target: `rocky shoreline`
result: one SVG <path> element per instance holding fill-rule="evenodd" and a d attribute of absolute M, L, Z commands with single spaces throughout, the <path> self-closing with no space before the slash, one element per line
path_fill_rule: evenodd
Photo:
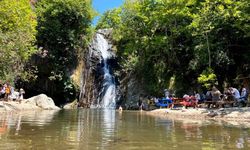
<path fill-rule="evenodd" d="M 250 127 L 250 107 L 246 107 L 242 108 L 235 107 L 233 108 L 210 109 L 206 109 L 204 108 L 192 109 L 194 108 L 185 109 L 179 108 L 181 109 L 158 109 L 147 112 L 148 115 L 150 115 L 161 118 L 168 119 L 191 121 L 199 120 L 200 121 L 216 121 L 221 122 L 221 121 L 229 123 L 233 125 L 242 125 L 246 127 Z"/>
<path fill-rule="evenodd" d="M 40 94 L 40 95 L 35 96 L 28 99 L 25 99 L 19 102 L 20 101 L 7 101 L 9 102 L 4 101 L 0 101 L 0 112 L 17 111 L 40 110 L 60 110 L 60 108 L 56 106 L 53 100 L 49 97 L 44 94 Z"/>
<path fill-rule="evenodd" d="M 159 117 L 165 119 L 170 119 L 184 121 L 208 121 L 225 122 L 229 123 L 233 125 L 242 125 L 246 127 L 250 128 L 250 107 L 244 107 L 240 108 L 236 107 L 231 107 L 233 108 L 210 109 L 202 108 L 193 109 L 195 108 L 182 109 L 184 108 L 166 109 L 158 109 L 150 111 L 146 111 L 146 114 L 156 117 Z M 3 101 L 0 101 L 0 113 L 10 112 L 15 111 L 24 111 L 47 110 L 60 110 L 60 108 L 55 105 L 53 100 L 49 97 L 44 94 L 41 94 L 30 98 L 22 100 L 20 104 L 18 101 L 11 101 L 7 102 Z M 72 106 L 77 106 L 75 101 L 74 103 L 66 105 L 68 106 L 66 107 L 65 105 L 65 109 L 71 109 L 74 107 Z"/>

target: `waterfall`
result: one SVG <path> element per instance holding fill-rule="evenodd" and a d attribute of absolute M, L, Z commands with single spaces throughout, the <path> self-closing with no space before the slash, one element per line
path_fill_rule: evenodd
<path fill-rule="evenodd" d="M 102 60 L 101 60 L 103 76 L 103 81 L 101 90 L 99 91 L 97 105 L 102 108 L 115 108 L 116 102 L 116 88 L 115 81 L 114 77 L 111 72 L 111 68 L 109 64 L 108 65 L 108 61 L 113 55 L 111 50 L 110 52 L 111 46 L 112 45 L 109 45 L 108 41 L 102 34 L 98 33 L 97 32 L 95 42 L 96 50 L 100 51 L 101 53 Z"/>
<path fill-rule="evenodd" d="M 79 99 L 79 106 L 87 108 L 112 108 L 112 109 L 116 107 L 116 103 L 120 97 L 119 89 L 120 90 L 118 85 L 117 87 L 117 82 L 113 74 L 113 67 L 117 66 L 117 64 L 113 47 L 111 40 L 112 34 L 112 29 L 102 29 L 98 30 L 93 39 L 84 53 L 83 66 L 81 77 L 81 81 Z"/>

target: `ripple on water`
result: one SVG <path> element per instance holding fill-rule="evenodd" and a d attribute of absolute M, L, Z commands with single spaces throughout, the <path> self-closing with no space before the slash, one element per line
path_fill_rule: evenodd
<path fill-rule="evenodd" d="M 107 149 L 109 150 L 146 149 L 150 150 L 169 149 L 177 150 L 182 149 L 189 149 L 193 150 L 198 149 L 250 149 L 250 132 L 249 128 L 238 128 L 233 126 L 229 126 L 222 123 L 218 123 L 202 121 L 185 121 L 170 119 L 168 120 L 145 115 L 144 113 L 132 112 L 128 112 L 124 111 L 120 113 L 114 111 L 86 110 L 80 110 L 76 111 L 62 111 L 54 113 L 45 112 L 41 115 L 38 113 L 24 114 L 0 115 L 0 149 L 74 149 Z"/>

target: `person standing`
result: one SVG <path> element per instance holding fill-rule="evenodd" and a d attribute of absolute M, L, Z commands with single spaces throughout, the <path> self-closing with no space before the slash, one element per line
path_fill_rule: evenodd
<path fill-rule="evenodd" d="M 143 99 L 141 95 L 140 94 L 137 104 L 139 108 L 139 110 L 142 110 L 143 108 L 143 103 L 142 99 Z"/>
<path fill-rule="evenodd" d="M 140 98 L 138 102 L 139 110 L 142 110 L 143 106 L 143 103 L 141 99 Z"/>
<path fill-rule="evenodd" d="M 169 89 L 164 89 L 165 98 L 169 99 L 167 98 L 169 98 L 169 94 L 170 94 L 168 90 Z"/>
<path fill-rule="evenodd" d="M 5 101 L 8 101 L 9 99 L 9 97 L 11 93 L 11 88 L 8 82 L 6 85 L 5 83 L 5 98 L 4 96 Z"/>
<path fill-rule="evenodd" d="M 119 111 L 122 112 L 123 110 L 122 106 L 120 104 L 119 109 Z"/>
<path fill-rule="evenodd" d="M 25 92 L 22 88 L 20 88 L 19 93 L 19 100 L 23 100 L 24 99 L 23 94 L 24 96 Z"/>
<path fill-rule="evenodd" d="M 208 104 L 208 108 L 210 108 L 211 104 L 213 103 L 212 100 L 212 91 L 210 89 L 206 92 L 205 99 L 206 103 Z"/>

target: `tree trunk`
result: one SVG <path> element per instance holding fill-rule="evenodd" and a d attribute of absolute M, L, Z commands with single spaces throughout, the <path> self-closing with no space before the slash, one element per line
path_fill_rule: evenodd
<path fill-rule="evenodd" d="M 206 31 L 206 36 L 207 48 L 208 52 L 209 62 L 208 61 L 209 65 L 209 68 L 211 68 L 211 53 L 209 44 L 209 40 L 207 32 Z"/>

